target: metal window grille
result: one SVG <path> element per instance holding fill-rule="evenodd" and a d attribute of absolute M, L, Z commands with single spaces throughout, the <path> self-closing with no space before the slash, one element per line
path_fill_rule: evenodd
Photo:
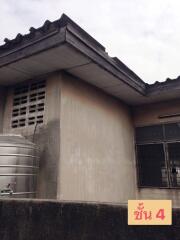
<path fill-rule="evenodd" d="M 45 100 L 45 94 L 46 82 L 47 81 L 44 80 L 36 82 L 21 85 L 15 88 L 14 91 L 12 114 L 11 127 L 13 128 L 17 128 L 29 126 L 37 124 L 43 124 L 44 120 Z"/>
<path fill-rule="evenodd" d="M 170 123 L 152 126 L 140 127 L 136 128 L 136 141 L 137 165 L 139 185 L 141 187 L 157 187 L 176 188 L 180 188 L 180 123 Z"/>

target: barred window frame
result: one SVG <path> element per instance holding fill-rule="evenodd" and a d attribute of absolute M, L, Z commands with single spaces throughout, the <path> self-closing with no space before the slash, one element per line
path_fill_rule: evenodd
<path fill-rule="evenodd" d="M 139 127 L 136 128 L 136 157 L 137 169 L 138 187 L 143 188 L 180 188 L 180 122 L 171 122 L 162 124 Z M 153 155 L 153 151 L 155 150 L 159 144 L 159 152 Z M 159 174 L 161 174 L 161 182 L 158 180 L 160 176 L 158 176 L 158 167 L 159 169 Z M 155 183 L 153 178 L 156 178 L 157 182 Z M 157 157 L 156 161 L 153 160 Z M 161 155 L 158 153 L 161 152 Z M 161 161 L 161 164 L 158 163 Z"/>

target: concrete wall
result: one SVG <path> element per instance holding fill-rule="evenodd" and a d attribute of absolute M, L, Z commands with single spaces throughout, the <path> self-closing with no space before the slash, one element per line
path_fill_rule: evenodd
<path fill-rule="evenodd" d="M 178 100 L 177 100 L 166 102 L 152 104 L 136 107 L 133 110 L 133 117 L 134 125 L 137 126 L 142 126 L 155 124 L 164 123 L 176 122 L 180 121 L 180 117 L 175 117 L 159 119 L 160 114 L 161 115 L 166 115 L 171 114 L 180 113 L 180 99 Z M 170 189 L 142 188 L 137 190 L 137 197 L 140 199 L 172 199 L 174 207 L 178 206 L 179 208 L 180 204 L 180 190 L 178 189 Z"/>
<path fill-rule="evenodd" d="M 58 199 L 65 200 L 99 201 L 114 202 L 125 202 L 129 199 L 135 198 L 136 181 L 135 176 L 135 165 L 133 133 L 133 128 L 130 113 L 128 107 L 119 101 L 105 94 L 93 87 L 79 80 L 64 74 L 62 78 L 61 101 L 61 130 L 60 134 L 61 152 L 59 169 L 58 192 Z"/>
<path fill-rule="evenodd" d="M 60 143 L 59 139 L 60 133 L 60 94 L 61 74 L 55 74 L 44 78 L 47 79 L 46 92 L 45 106 L 44 119 L 44 123 L 38 126 L 34 139 L 40 149 L 40 169 L 38 177 L 38 192 L 37 197 L 42 198 L 57 198 L 57 180 L 58 172 L 57 172 L 60 156 Z M 35 127 L 35 125 L 18 128 L 11 128 L 11 120 L 13 100 L 13 86 L 8 89 L 8 95 L 5 108 L 4 120 L 3 133 L 8 133 L 21 134 L 27 138 L 32 141 Z"/>
<path fill-rule="evenodd" d="M 43 201 L 24 201 L 0 200 L 0 240 L 11 240 L 15 239 L 20 240 L 172 240 L 180 240 L 180 209 L 174 209 L 173 214 L 173 226 L 127 226 L 127 209 L 125 206 L 117 205 L 98 204 L 57 202 Z"/>
<path fill-rule="evenodd" d="M 176 100 L 167 102 L 163 102 L 151 104 L 143 105 L 136 107 L 133 108 L 133 119 L 135 126 L 142 126 L 154 124 L 164 123 L 171 122 L 175 122 L 180 121 L 180 116 L 179 117 L 163 118 L 162 119 L 158 118 L 161 115 L 168 115 L 176 113 L 178 113 L 180 114 L 180 99 L 178 100 Z"/>
<path fill-rule="evenodd" d="M 38 198 L 48 198 L 66 200 L 97 201 L 114 202 L 122 203 L 135 198 L 136 188 L 135 156 L 134 151 L 134 131 L 130 112 L 128 107 L 124 104 L 110 96 L 82 81 L 64 73 L 57 73 L 46 77 L 47 81 L 45 107 L 44 117 L 45 119 L 44 124 L 38 127 L 34 139 L 40 148 L 41 155 L 40 162 L 40 169 L 38 177 Z M 10 133 L 21 134 L 32 141 L 35 125 L 11 129 L 11 119 L 13 100 L 13 87 L 9 87 L 5 110 L 3 128 L 3 133 Z"/>

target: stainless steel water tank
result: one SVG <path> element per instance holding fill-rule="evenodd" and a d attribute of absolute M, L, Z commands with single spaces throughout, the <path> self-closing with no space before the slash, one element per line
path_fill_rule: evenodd
<path fill-rule="evenodd" d="M 37 174 L 38 170 L 39 163 L 38 152 L 37 146 L 20 135 L 0 135 L 0 197 L 35 197 L 36 191 Z"/>

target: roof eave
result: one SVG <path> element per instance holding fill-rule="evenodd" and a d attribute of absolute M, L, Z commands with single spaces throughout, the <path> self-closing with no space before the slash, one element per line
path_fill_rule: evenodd
<path fill-rule="evenodd" d="M 28 39 L 28 35 L 25 35 L 25 44 L 19 44 L 15 42 L 14 48 L 7 49 L 0 52 L 0 67 L 2 67 L 23 59 L 55 47 L 64 43 L 68 43 L 78 50 L 82 52 L 93 61 L 106 70 L 118 78 L 136 91 L 143 95 L 145 94 L 145 84 L 142 80 L 140 81 L 135 78 L 127 71 L 121 69 L 119 65 L 115 62 L 113 58 L 109 57 L 107 53 L 105 52 L 105 48 L 87 33 L 75 23 L 68 17 L 64 13 L 60 19 L 52 23 L 46 23 L 40 28 L 34 30 L 36 35 L 40 35 L 40 37 L 33 39 Z M 50 31 L 46 29 L 52 29 Z"/>

